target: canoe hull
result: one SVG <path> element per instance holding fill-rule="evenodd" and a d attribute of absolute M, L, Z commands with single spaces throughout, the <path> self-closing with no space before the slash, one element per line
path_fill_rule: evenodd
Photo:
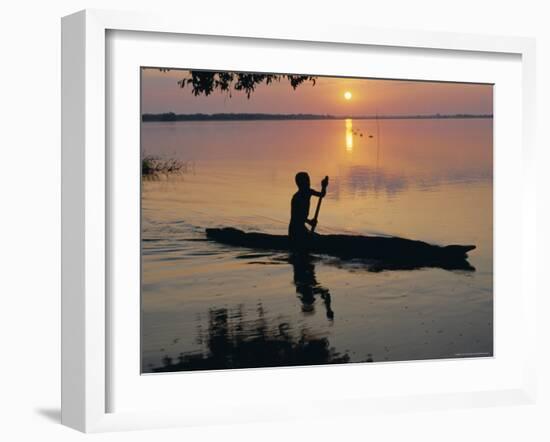
<path fill-rule="evenodd" d="M 396 237 L 365 236 L 347 235 L 322 235 L 314 234 L 311 239 L 307 250 L 311 253 L 329 255 L 346 260 L 355 259 L 364 259 L 373 260 L 405 266 L 409 265 L 413 268 L 429 266 L 448 268 L 472 268 L 466 261 L 468 252 L 476 248 L 472 245 L 460 245 L 438 246 L 419 241 Z M 228 245 L 247 248 L 280 251 L 292 251 L 291 244 L 287 235 L 272 235 L 254 232 L 246 232 L 234 228 L 229 227 L 225 228 L 206 229 L 206 235 L 208 239 Z"/>

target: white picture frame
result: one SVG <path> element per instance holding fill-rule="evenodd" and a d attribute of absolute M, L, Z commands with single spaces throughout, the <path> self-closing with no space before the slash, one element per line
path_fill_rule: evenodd
<path fill-rule="evenodd" d="M 515 152 L 522 160 L 521 212 L 516 215 L 521 222 L 520 239 L 521 267 L 516 282 L 520 288 L 519 302 L 523 314 L 518 316 L 514 327 L 521 327 L 525 340 L 515 378 L 499 388 L 466 387 L 460 392 L 449 392 L 440 386 L 425 394 L 402 393 L 398 390 L 373 397 L 360 392 L 352 396 L 334 393 L 326 399 L 311 398 L 309 412 L 318 416 L 325 413 L 355 415 L 372 412 L 479 406 L 534 402 L 536 394 L 535 369 L 533 359 L 536 309 L 535 258 L 536 193 L 534 171 L 535 45 L 534 40 L 526 38 L 382 30 L 308 24 L 299 28 L 279 23 L 271 27 L 250 23 L 245 26 L 195 19 L 186 22 L 167 16 L 154 16 L 150 14 L 87 10 L 63 18 L 62 25 L 62 361 L 62 424 L 87 432 L 207 424 L 211 422 L 244 422 L 257 420 L 290 418 L 297 415 L 297 409 L 262 405 L 262 410 L 253 402 L 254 388 L 227 412 L 221 407 L 208 414 L 198 404 L 194 410 L 174 407 L 113 411 L 109 403 L 109 393 L 114 388 L 110 374 L 113 357 L 110 341 L 110 328 L 114 319 L 109 298 L 109 246 L 113 230 L 108 228 L 112 202 L 109 192 L 109 168 L 117 166 L 109 163 L 107 122 L 110 117 L 108 102 L 109 86 L 106 74 L 109 53 L 106 39 L 109 32 L 149 32 L 171 35 L 217 36 L 221 38 L 266 39 L 292 44 L 302 42 L 325 44 L 337 43 L 343 47 L 374 46 L 381 48 L 423 49 L 474 53 L 480 60 L 487 54 L 507 54 L 519 57 L 521 66 L 521 125 L 519 132 L 521 141 Z M 222 372 L 212 382 L 265 382 L 266 376 L 293 376 L 299 369 Z M 331 367 L 330 370 L 346 370 L 346 376 L 358 376 L 366 366 L 354 363 L 352 367 Z M 377 365 L 378 372 L 396 370 L 394 366 Z M 174 378 L 164 376 L 163 384 L 170 386 Z M 411 364 L 409 370 L 426 370 L 425 365 L 414 368 Z M 498 240 L 494 246 L 497 261 L 499 248 Z M 185 401 L 195 402 L 192 393 Z M 494 167 L 509 167 L 506 162 L 499 164 Z M 200 378 L 194 375 L 193 383 L 200 382 Z M 483 369 L 469 366 L 469 370 Z"/>

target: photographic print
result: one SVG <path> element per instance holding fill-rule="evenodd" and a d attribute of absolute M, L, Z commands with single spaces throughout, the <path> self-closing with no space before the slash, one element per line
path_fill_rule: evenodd
<path fill-rule="evenodd" d="M 314 74 L 243 72 L 141 67 L 141 372 L 148 373 L 484 357 L 493 356 L 493 85 L 483 84 L 319 76 Z"/>

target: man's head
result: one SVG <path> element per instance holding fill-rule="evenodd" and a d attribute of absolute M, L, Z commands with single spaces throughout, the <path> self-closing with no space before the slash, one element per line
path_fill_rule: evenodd
<path fill-rule="evenodd" d="M 295 180 L 296 184 L 300 190 L 305 190 L 310 188 L 310 178 L 307 172 L 298 172 L 295 177 Z"/>

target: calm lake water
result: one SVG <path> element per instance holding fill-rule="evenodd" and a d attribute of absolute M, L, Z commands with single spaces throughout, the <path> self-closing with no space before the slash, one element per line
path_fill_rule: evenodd
<path fill-rule="evenodd" d="M 142 372 L 276 365 L 294 365 L 347 362 L 416 360 L 493 355 L 492 162 L 492 119 L 433 119 L 429 120 L 379 120 L 265 121 L 142 123 L 142 153 L 186 160 L 188 168 L 180 175 L 142 181 Z M 205 240 L 205 227 L 233 226 L 244 230 L 283 234 L 287 232 L 291 196 L 295 193 L 294 175 L 301 170 L 309 171 L 313 187 L 319 189 L 322 177 L 330 175 L 330 185 L 320 213 L 318 232 L 395 235 L 440 244 L 476 244 L 469 261 L 476 271 L 448 271 L 431 267 L 418 270 L 374 272 L 360 262 L 345 263 L 322 255 L 301 267 L 289 261 L 288 256 L 229 247 Z"/>

